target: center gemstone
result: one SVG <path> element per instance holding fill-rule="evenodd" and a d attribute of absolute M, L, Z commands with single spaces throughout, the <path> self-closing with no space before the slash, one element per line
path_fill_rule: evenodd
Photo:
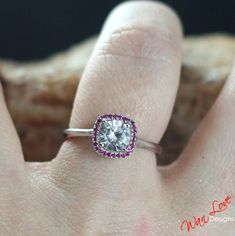
<path fill-rule="evenodd" d="M 134 121 L 127 117 L 121 115 L 113 114 L 103 114 L 96 119 L 93 130 L 92 140 L 93 146 L 96 152 L 101 155 L 105 157 L 112 158 L 125 158 L 131 155 L 133 151 L 136 144 L 137 136 L 137 128 Z"/>
<path fill-rule="evenodd" d="M 118 120 L 112 119 L 114 120 L 105 120 L 101 123 L 97 138 L 98 138 L 98 141 L 102 147 L 104 149 L 108 151 L 115 152 L 125 152 L 125 151 L 130 144 L 131 140 L 131 128 L 130 124 L 125 122 L 122 120 Z"/>

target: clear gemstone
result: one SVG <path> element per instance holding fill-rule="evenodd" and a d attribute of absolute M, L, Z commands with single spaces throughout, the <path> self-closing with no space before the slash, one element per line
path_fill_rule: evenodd
<path fill-rule="evenodd" d="M 119 153 L 121 152 L 125 152 L 131 141 L 131 126 L 127 121 L 127 123 L 122 120 L 112 119 L 113 120 L 107 119 L 109 120 L 103 120 L 100 126 L 99 132 L 98 132 L 97 136 L 98 142 L 102 147 L 104 149 L 110 152 L 115 152 Z"/>

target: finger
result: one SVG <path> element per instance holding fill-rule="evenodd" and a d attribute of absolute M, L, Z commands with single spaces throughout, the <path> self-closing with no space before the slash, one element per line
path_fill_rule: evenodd
<path fill-rule="evenodd" d="M 181 30 L 178 18 L 167 6 L 154 2 L 137 2 L 125 3 L 116 8 L 111 14 L 106 23 L 93 53 L 82 77 L 74 104 L 71 120 L 70 127 L 85 128 L 92 127 L 98 115 L 106 113 L 128 114 L 137 124 L 139 137 L 155 142 L 159 142 L 168 123 L 174 102 L 179 81 L 181 46 Z M 135 149 L 131 157 L 124 160 L 110 160 L 100 157 L 94 152 L 88 139 L 80 139 L 76 141 L 67 141 L 62 147 L 57 159 L 54 163 L 58 172 L 63 173 L 63 178 L 69 178 L 77 176 L 82 179 L 91 179 L 95 182 L 100 181 L 106 181 L 108 176 L 116 176 L 116 181 L 125 182 L 131 172 L 134 183 L 147 175 L 155 177 L 156 169 L 156 161 L 153 153 L 139 149 Z"/>
<path fill-rule="evenodd" d="M 215 198 L 223 199 L 226 195 L 229 196 L 233 195 L 235 191 L 235 128 L 234 124 L 235 116 L 235 66 L 230 76 L 215 103 L 206 116 L 196 131 L 186 149 L 176 164 L 172 166 L 173 172 L 172 179 L 178 179 L 179 184 L 183 189 L 183 186 L 190 186 L 191 188 L 192 200 L 199 202 L 201 198 L 210 200 Z M 184 190 L 177 190 L 182 193 L 188 189 L 187 188 Z M 177 189 L 177 184 L 174 185 Z"/>
<path fill-rule="evenodd" d="M 24 165 L 23 163 L 24 163 L 22 151 L 21 147 L 20 142 L 8 111 L 6 105 L 3 94 L 3 90 L 0 82 L 0 138 L 0 173 L 1 179 L 5 178 L 10 180 L 11 179 L 15 177 L 16 177 L 16 173 L 21 171 Z"/>

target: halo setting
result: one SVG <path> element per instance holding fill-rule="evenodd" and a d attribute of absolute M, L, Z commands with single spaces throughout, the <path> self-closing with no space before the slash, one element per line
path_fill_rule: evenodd
<path fill-rule="evenodd" d="M 94 125 L 92 141 L 93 141 L 93 146 L 97 153 L 98 153 L 105 157 L 112 158 L 125 158 L 131 155 L 136 143 L 137 129 L 134 121 L 127 117 L 119 115 L 113 114 L 106 114 L 98 117 Z"/>

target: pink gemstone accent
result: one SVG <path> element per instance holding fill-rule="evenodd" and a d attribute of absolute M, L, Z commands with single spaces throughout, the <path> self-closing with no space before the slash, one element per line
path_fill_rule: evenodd
<path fill-rule="evenodd" d="M 96 152 L 105 157 L 112 158 L 125 158 L 131 155 L 131 153 L 132 153 L 136 143 L 137 129 L 134 121 L 124 116 L 113 114 L 105 114 L 98 117 L 94 125 L 94 130 L 92 139 L 94 148 Z M 112 128 L 114 129 L 119 128 L 119 129 L 126 125 L 127 123 L 128 127 L 124 129 L 130 131 L 127 131 L 131 134 L 129 136 L 127 135 L 128 139 L 128 143 L 126 139 L 125 135 L 123 139 L 127 142 L 127 144 L 123 145 L 125 148 L 120 150 L 119 151 L 120 147 L 117 146 L 117 149 L 115 146 L 112 142 L 108 143 L 107 138 L 106 143 L 100 140 L 103 140 L 99 137 L 104 134 L 101 134 L 102 127 L 106 125 L 106 124 L 110 125 L 110 121 L 113 126 Z M 118 150 L 118 151 L 111 150 L 107 148 L 109 144 L 113 146 L 111 147 Z M 118 134 L 112 138 L 117 139 L 119 138 Z M 115 121 L 119 125 L 118 127 L 114 125 Z M 115 134 L 115 133 L 112 129 L 112 133 Z M 123 132 L 124 128 L 123 130 L 120 131 Z"/>

